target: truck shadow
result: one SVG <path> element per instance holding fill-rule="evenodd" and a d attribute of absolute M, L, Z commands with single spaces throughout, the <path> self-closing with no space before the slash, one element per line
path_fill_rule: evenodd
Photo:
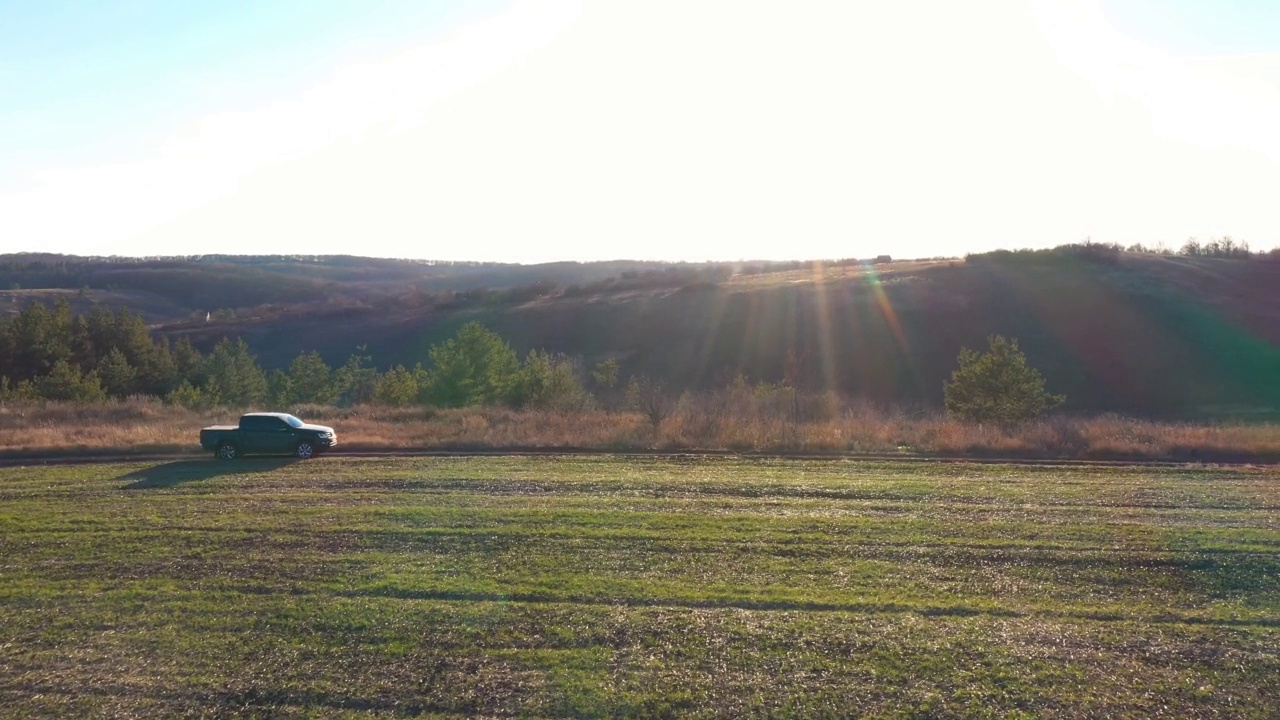
<path fill-rule="evenodd" d="M 208 460 L 188 460 L 171 462 L 144 468 L 126 474 L 117 479 L 132 481 L 122 487 L 123 491 L 172 487 L 185 483 L 199 481 L 223 476 L 270 472 L 297 462 L 297 458 L 256 458 L 231 461 Z"/>

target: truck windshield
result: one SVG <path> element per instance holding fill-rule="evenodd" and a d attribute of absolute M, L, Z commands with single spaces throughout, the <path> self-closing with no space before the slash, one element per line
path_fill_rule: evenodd
<path fill-rule="evenodd" d="M 305 423 L 297 417 L 291 415 L 287 415 L 283 418 L 287 424 L 294 428 L 298 428 L 302 427 Z"/>

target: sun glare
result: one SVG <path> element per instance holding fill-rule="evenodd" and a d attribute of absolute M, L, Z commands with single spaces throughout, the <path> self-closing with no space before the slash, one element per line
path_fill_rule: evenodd
<path fill-rule="evenodd" d="M 139 118 L 150 134 L 147 152 L 103 164 L 67 157 L 10 168 L 0 205 L 6 249 L 61 249 L 69 252 L 171 254 L 214 242 L 234 252 L 255 252 L 266 243 L 287 251 L 525 262 L 630 258 L 672 260 L 951 256 L 1003 247 L 1049 246 L 1083 239 L 1150 243 L 1229 234 L 1266 249 L 1280 239 L 1280 222 L 1270 210 L 1280 179 L 1280 55 L 1189 56 L 1118 29 L 1105 3 L 1086 0 L 990 0 L 986 2 L 814 3 L 781 10 L 730 2 L 612 4 L 557 1 L 506 4 L 447 26 L 426 40 L 388 42 L 385 54 L 368 53 L 318 83 L 300 86 L 256 106 L 170 113 L 179 123 Z"/>

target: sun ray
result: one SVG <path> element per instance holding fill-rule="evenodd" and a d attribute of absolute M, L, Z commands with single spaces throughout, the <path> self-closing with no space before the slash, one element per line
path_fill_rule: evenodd
<path fill-rule="evenodd" d="M 709 292 L 710 296 L 708 300 L 709 306 L 706 324 L 706 330 L 703 335 L 697 360 L 698 364 L 698 371 L 695 376 L 703 382 L 719 380 L 708 373 L 722 334 L 726 311 L 729 301 L 729 293 L 723 286 L 719 285 Z"/>
<path fill-rule="evenodd" d="M 866 279 L 871 290 L 875 305 L 881 313 L 896 343 L 901 356 L 914 382 L 919 383 L 919 375 L 909 343 L 900 320 L 886 292 L 882 281 L 873 264 L 869 263 L 863 263 Z"/>
<path fill-rule="evenodd" d="M 830 287 L 826 280 L 823 264 L 815 261 L 812 265 L 812 277 L 817 323 L 816 331 L 820 366 L 822 374 L 822 391 L 829 392 L 838 390 L 836 375 L 836 355 L 835 328 L 831 310 Z"/>

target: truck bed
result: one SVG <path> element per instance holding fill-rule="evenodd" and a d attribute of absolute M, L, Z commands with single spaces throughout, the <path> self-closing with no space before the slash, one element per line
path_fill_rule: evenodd
<path fill-rule="evenodd" d="M 235 431 L 239 429 L 237 425 L 216 425 L 203 428 L 202 427 L 202 431 Z"/>

